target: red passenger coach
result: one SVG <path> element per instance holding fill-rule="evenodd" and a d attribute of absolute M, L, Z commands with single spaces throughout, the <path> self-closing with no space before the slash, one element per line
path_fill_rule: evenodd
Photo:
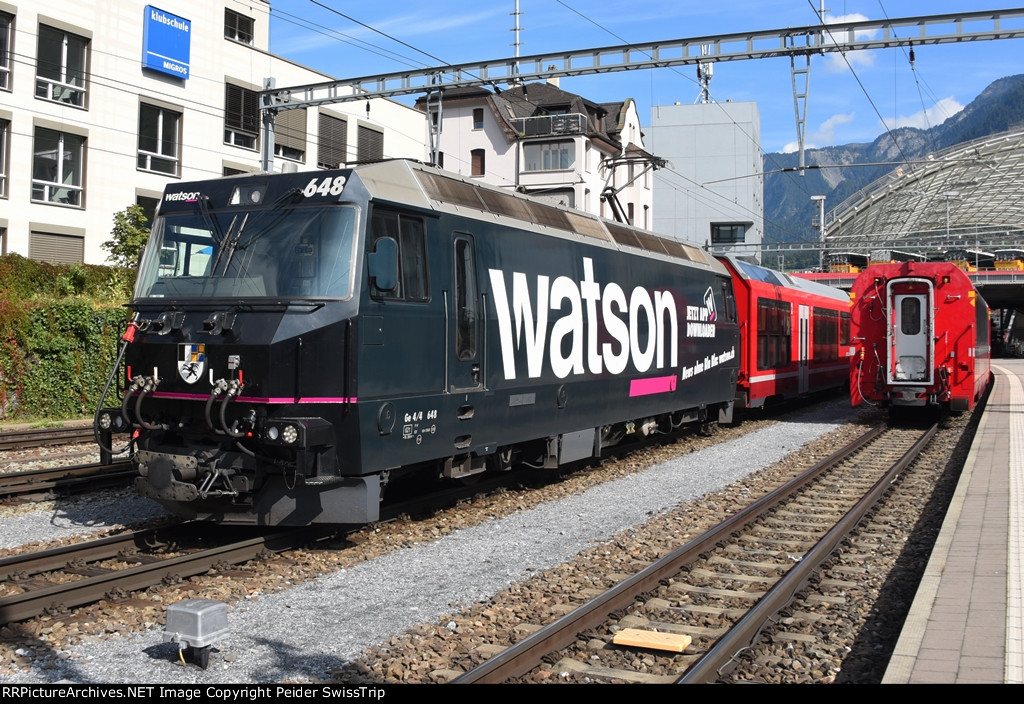
<path fill-rule="evenodd" d="M 853 332 L 857 353 L 851 362 L 850 388 L 853 406 L 865 402 L 893 406 L 945 406 L 954 411 L 970 410 L 986 388 L 990 373 L 990 315 L 985 301 L 976 291 L 967 275 L 953 264 L 946 262 L 904 262 L 871 266 L 858 276 L 851 290 Z"/>
<path fill-rule="evenodd" d="M 731 274 L 741 328 L 741 348 L 737 403 L 744 407 L 762 407 L 767 400 L 780 400 L 846 385 L 849 365 L 846 358 L 851 354 L 849 300 L 847 294 L 837 289 L 759 266 L 731 257 L 719 257 Z"/>

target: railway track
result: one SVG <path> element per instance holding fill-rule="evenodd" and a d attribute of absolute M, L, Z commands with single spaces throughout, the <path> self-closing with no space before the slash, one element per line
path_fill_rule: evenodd
<path fill-rule="evenodd" d="M 0 625 L 26 620 L 45 613 L 62 613 L 72 608 L 106 599 L 115 601 L 127 598 L 129 594 L 163 582 L 177 581 L 215 569 L 222 570 L 274 553 L 280 553 L 324 536 L 325 530 L 312 528 L 294 529 L 253 536 L 251 530 L 237 532 L 246 536 L 234 541 L 226 541 L 222 536 L 233 531 L 218 527 L 216 540 L 209 537 L 211 525 L 199 521 L 153 529 L 141 530 L 95 540 L 0 559 Z"/>
<path fill-rule="evenodd" d="M 95 441 L 92 425 L 83 425 L 81 426 L 71 426 L 47 428 L 41 428 L 13 431 L 6 431 L 0 434 L 0 451 L 6 451 L 65 445 L 89 443 Z"/>
<path fill-rule="evenodd" d="M 708 682 L 717 680 L 735 655 L 747 647 L 773 616 L 783 609 L 814 572 L 935 434 L 936 426 L 926 432 L 878 427 L 726 521 L 575 610 L 452 681 L 458 683 L 497 683 L 526 678 L 545 661 L 566 681 L 613 681 L 643 683 Z M 615 644 L 618 633 L 658 643 L 658 649 Z M 659 649 L 671 646 L 686 646 L 680 654 Z"/>
<path fill-rule="evenodd" d="M 47 498 L 54 496 L 126 485 L 135 475 L 131 461 L 119 461 L 112 464 L 95 463 L 4 473 L 0 474 L 0 500 L 18 499 L 23 500 L 36 496 Z"/>

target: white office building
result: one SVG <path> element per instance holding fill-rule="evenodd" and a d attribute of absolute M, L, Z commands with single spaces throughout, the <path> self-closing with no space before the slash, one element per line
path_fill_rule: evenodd
<path fill-rule="evenodd" d="M 100 245 L 110 237 L 114 214 L 137 202 L 152 211 L 167 182 L 212 178 L 227 174 L 259 170 L 261 137 L 258 93 L 272 76 L 278 88 L 330 81 L 334 78 L 269 53 L 270 3 L 266 0 L 157 0 L 157 4 L 88 0 L 0 0 L 0 253 L 11 252 L 46 261 L 104 263 L 107 254 Z M 374 99 L 280 112 L 276 125 L 274 170 L 314 170 L 391 157 L 426 158 L 424 114 L 391 100 Z"/>
<path fill-rule="evenodd" d="M 670 167 L 654 173 L 654 230 L 662 234 L 671 235 L 699 246 L 709 245 L 714 252 L 732 252 L 758 257 L 759 246 L 763 239 L 763 164 L 760 148 L 760 120 L 756 102 L 724 102 L 658 106 L 652 108 L 652 126 L 646 130 L 649 149 L 668 161 Z"/>

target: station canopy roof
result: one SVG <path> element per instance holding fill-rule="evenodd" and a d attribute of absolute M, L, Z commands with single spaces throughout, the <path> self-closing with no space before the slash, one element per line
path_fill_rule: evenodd
<path fill-rule="evenodd" d="M 994 135 L 952 147 L 930 155 L 923 160 L 902 166 L 849 198 L 826 215 L 824 231 L 825 247 L 830 251 L 856 251 L 866 253 L 882 249 L 892 249 L 929 254 L 965 248 L 991 251 L 1010 248 L 1024 248 L 1024 129 Z"/>

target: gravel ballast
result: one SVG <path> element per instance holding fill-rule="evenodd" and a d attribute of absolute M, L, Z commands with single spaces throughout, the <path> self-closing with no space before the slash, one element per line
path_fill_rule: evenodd
<path fill-rule="evenodd" d="M 846 401 L 839 400 L 797 417 L 600 485 L 582 493 L 452 533 L 434 542 L 412 545 L 275 594 L 256 593 L 229 606 L 229 633 L 218 643 L 207 670 L 178 662 L 176 643 L 164 643 L 162 625 L 136 635 L 111 634 L 103 640 L 89 640 L 33 659 L 29 664 L 4 668 L 0 682 L 156 683 L 199 684 L 234 683 L 320 682 L 344 667 L 364 650 L 423 622 L 433 622 L 459 605 L 483 601 L 514 583 L 569 560 L 577 553 L 674 507 L 718 489 L 772 463 L 856 417 Z M 100 501 L 71 509 L 71 500 L 47 514 L 4 515 L 0 522 L 0 546 L 11 547 L 28 541 L 54 539 L 128 521 L 123 514 L 107 513 Z M 162 513 L 154 504 L 122 496 L 115 499 L 117 507 Z"/>

